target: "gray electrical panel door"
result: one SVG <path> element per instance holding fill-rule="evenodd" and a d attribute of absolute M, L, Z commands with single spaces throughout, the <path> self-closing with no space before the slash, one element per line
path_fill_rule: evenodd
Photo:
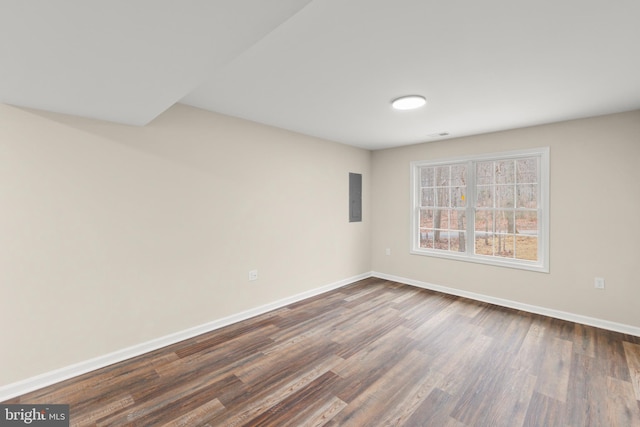
<path fill-rule="evenodd" d="M 362 222 L 362 175 L 355 173 L 349 173 L 349 222 Z"/>

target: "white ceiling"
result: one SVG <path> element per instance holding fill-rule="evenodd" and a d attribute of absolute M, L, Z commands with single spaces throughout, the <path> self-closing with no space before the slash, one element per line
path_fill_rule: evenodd
<path fill-rule="evenodd" d="M 160 0 L 115 0 L 100 2 L 81 0 L 0 0 L 0 102 L 21 106 L 143 126 L 177 102 L 365 148 L 376 149 L 441 139 L 431 135 L 446 132 L 455 137 L 623 111 L 640 109 L 640 0 L 486 0 L 481 2 L 468 0 L 212 0 L 190 1 Z M 428 100 L 427 106 L 415 111 L 392 111 L 389 101 L 404 94 L 423 94 Z"/>

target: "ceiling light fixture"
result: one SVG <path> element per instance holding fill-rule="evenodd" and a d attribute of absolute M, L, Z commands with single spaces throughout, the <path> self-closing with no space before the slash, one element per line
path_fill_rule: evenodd
<path fill-rule="evenodd" d="M 406 96 L 402 96 L 392 101 L 392 108 L 399 110 L 408 110 L 420 108 L 426 104 L 426 100 L 423 96 L 417 95 L 410 95 Z"/>

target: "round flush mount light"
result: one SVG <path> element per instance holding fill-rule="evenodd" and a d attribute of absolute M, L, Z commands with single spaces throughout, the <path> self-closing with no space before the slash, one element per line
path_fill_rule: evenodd
<path fill-rule="evenodd" d="M 417 95 L 410 95 L 406 96 L 402 96 L 392 101 L 392 108 L 399 110 L 408 110 L 420 108 L 426 104 L 426 100 L 423 96 Z"/>

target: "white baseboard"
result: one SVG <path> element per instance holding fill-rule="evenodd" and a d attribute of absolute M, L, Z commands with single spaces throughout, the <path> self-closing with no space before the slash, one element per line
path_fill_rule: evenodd
<path fill-rule="evenodd" d="M 372 276 L 371 271 L 339 281 L 264 305 L 191 328 L 171 334 L 72 365 L 0 387 L 0 402 L 90 372 L 143 354 L 220 328 L 238 322 L 248 319 L 285 306 L 347 285 Z"/>
<path fill-rule="evenodd" d="M 442 286 L 407 278 L 376 272 L 370 272 L 345 279 L 311 290 L 204 324 L 155 339 L 85 361 L 0 387 L 0 401 L 4 401 L 30 392 L 143 354 L 223 327 L 238 322 L 245 320 L 305 299 L 334 290 L 366 278 L 373 277 L 476 300 L 496 305 L 551 317 L 640 337 L 640 328 L 632 326 L 609 321 L 513 301 Z"/>
<path fill-rule="evenodd" d="M 442 286 L 407 278 L 377 272 L 373 271 L 371 276 L 379 278 L 422 288 L 439 292 L 467 298 L 509 308 L 515 309 L 559 319 L 573 322 L 640 337 L 640 328 L 633 326 L 590 317 L 523 303 L 494 297 Z"/>

